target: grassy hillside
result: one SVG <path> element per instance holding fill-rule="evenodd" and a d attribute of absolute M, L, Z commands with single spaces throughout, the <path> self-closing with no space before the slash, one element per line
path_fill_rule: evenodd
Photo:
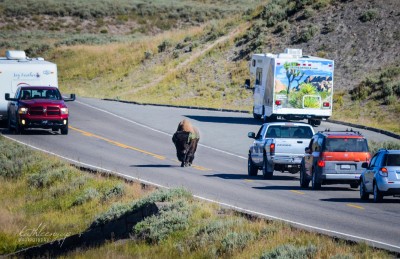
<path fill-rule="evenodd" d="M 10 48 L 26 49 L 29 55 L 41 55 L 59 64 L 60 87 L 65 93 L 74 92 L 81 96 L 128 100 L 140 102 L 251 110 L 252 106 L 252 92 L 242 88 L 244 80 L 249 77 L 248 60 L 251 54 L 265 52 L 278 53 L 288 47 L 303 49 L 303 53 L 335 60 L 335 85 L 333 118 L 382 128 L 400 133 L 400 122 L 395 119 L 400 110 L 399 76 L 397 72 L 400 65 L 398 46 L 400 31 L 397 27 L 400 22 L 400 2 L 396 0 L 381 1 L 345 0 L 322 0 L 218 1 L 218 5 L 213 0 L 162 1 L 121 0 L 117 1 L 105 0 L 95 5 L 90 5 L 90 1 L 63 1 L 59 0 L 21 1 L 13 6 L 6 0 L 0 3 L 0 38 L 0 54 Z M 367 87 L 369 95 L 355 98 L 353 92 Z"/>
<path fill-rule="evenodd" d="M 392 258 L 390 254 L 384 251 L 372 248 L 364 244 L 349 244 L 344 241 L 293 228 L 283 223 L 257 219 L 250 219 L 216 205 L 195 200 L 189 192 L 183 189 L 157 190 L 150 188 L 143 189 L 138 183 L 127 183 L 113 177 L 82 172 L 58 159 L 15 143 L 0 136 L 0 256 L 20 249 L 58 239 L 81 232 L 90 226 L 102 225 L 113 219 L 117 219 L 126 213 L 154 202 L 167 202 L 158 215 L 146 218 L 133 227 L 130 239 L 110 241 L 100 247 L 90 248 L 80 248 L 76 251 L 71 251 L 65 258 L 139 258 L 276 258 L 276 256 L 295 258 Z"/>

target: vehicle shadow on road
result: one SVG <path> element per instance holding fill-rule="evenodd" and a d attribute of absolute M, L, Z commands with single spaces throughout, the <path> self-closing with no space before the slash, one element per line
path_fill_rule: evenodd
<path fill-rule="evenodd" d="M 25 130 L 24 132 L 20 134 L 16 134 L 15 132 L 12 132 L 7 129 L 2 129 L 0 130 L 1 134 L 6 135 L 62 135 L 58 132 L 55 132 L 47 130 L 37 130 L 33 129 L 29 130 Z"/>
<path fill-rule="evenodd" d="M 374 204 L 373 200 L 372 199 L 368 200 L 362 200 L 359 198 L 330 198 L 326 199 L 320 199 L 321 201 L 336 202 L 355 203 L 370 203 Z M 386 199 L 384 198 L 380 203 L 392 203 L 397 204 L 395 203 L 400 203 L 400 199 L 393 198 L 393 199 L 388 198 Z"/>
<path fill-rule="evenodd" d="M 239 124 L 254 125 L 260 125 L 263 123 L 260 121 L 258 121 L 253 118 L 249 116 L 248 118 L 244 117 L 240 117 L 220 116 L 210 116 L 190 115 L 184 115 L 185 117 L 202 122 L 221 123 Z"/>
<path fill-rule="evenodd" d="M 216 177 L 224 179 L 241 180 L 259 180 L 263 178 L 254 176 L 254 177 L 243 174 L 230 174 L 218 173 L 220 174 L 204 175 L 207 177 Z"/>
<path fill-rule="evenodd" d="M 141 165 L 130 165 L 130 167 L 147 168 L 163 168 L 176 167 L 180 167 L 180 165 L 176 165 L 160 164 L 145 164 Z"/>
<path fill-rule="evenodd" d="M 253 189 L 264 190 L 290 190 L 288 191 L 293 190 L 300 191 L 304 190 L 297 186 L 286 186 L 270 185 L 272 186 L 256 187 L 252 187 Z"/>

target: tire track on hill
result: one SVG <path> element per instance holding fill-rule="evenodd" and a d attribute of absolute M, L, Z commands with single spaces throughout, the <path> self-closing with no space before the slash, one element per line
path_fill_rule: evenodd
<path fill-rule="evenodd" d="M 228 34 L 221 37 L 212 43 L 206 44 L 204 48 L 193 53 L 190 57 L 179 64 L 174 68 L 170 70 L 166 73 L 160 76 L 149 83 L 137 88 L 135 88 L 125 93 L 128 94 L 136 93 L 139 91 L 155 86 L 164 80 L 169 75 L 177 72 L 192 62 L 196 59 L 203 55 L 216 46 L 221 43 L 234 37 L 244 30 L 246 30 L 250 25 L 248 21 L 247 23 L 241 26 L 237 27 L 229 33 Z"/>

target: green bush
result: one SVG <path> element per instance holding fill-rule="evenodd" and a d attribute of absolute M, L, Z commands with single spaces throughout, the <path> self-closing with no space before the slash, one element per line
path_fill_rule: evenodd
<path fill-rule="evenodd" d="M 236 251 L 240 251 L 244 249 L 247 245 L 247 244 L 255 239 L 255 235 L 252 233 L 242 233 L 233 232 L 229 233 L 222 239 L 220 249 L 219 247 L 218 254 L 222 255 L 225 254 L 232 254 Z"/>
<path fill-rule="evenodd" d="M 42 44 L 34 44 L 29 47 L 30 48 L 25 49 L 26 55 L 29 57 L 36 57 L 46 53 L 47 51 L 51 50 L 52 47 L 48 44 L 44 44 L 46 43 Z"/>
<path fill-rule="evenodd" d="M 392 84 L 393 92 L 398 96 L 396 97 L 400 97 L 400 82 L 393 82 Z"/>
<path fill-rule="evenodd" d="M 278 33 L 284 33 L 288 31 L 290 27 L 290 23 L 287 21 L 283 21 L 281 22 L 277 25 L 275 31 L 273 32 Z"/>
<path fill-rule="evenodd" d="M 363 22 L 367 22 L 375 19 L 378 17 L 378 13 L 377 10 L 374 9 L 370 9 L 368 10 L 362 14 L 359 18 L 359 20 Z"/>
<path fill-rule="evenodd" d="M 97 216 L 91 225 L 94 226 L 101 225 L 113 220 L 117 219 L 126 214 L 149 205 L 156 202 L 169 202 L 178 199 L 184 198 L 189 199 L 192 197 L 189 192 L 181 188 L 165 190 L 159 190 L 137 201 L 131 203 L 125 204 L 118 204 L 120 203 L 115 204 L 107 211 Z"/>
<path fill-rule="evenodd" d="M 164 40 L 161 42 L 162 43 L 158 45 L 158 52 L 160 53 L 166 51 L 171 45 L 170 41 L 166 40 Z"/>
<path fill-rule="evenodd" d="M 158 214 L 146 218 L 134 226 L 133 231 L 134 235 L 138 238 L 142 239 L 151 244 L 161 242 L 167 238 L 171 234 L 177 231 L 187 229 L 189 226 L 189 218 L 192 211 L 191 207 L 188 202 L 183 200 L 180 200 L 161 208 Z"/>
<path fill-rule="evenodd" d="M 102 199 L 105 200 L 105 201 L 115 197 L 122 197 L 124 195 L 125 189 L 124 185 L 121 183 L 119 183 L 110 189 L 106 190 L 104 194 L 103 195 Z"/>
<path fill-rule="evenodd" d="M 283 245 L 278 247 L 271 251 L 264 252 L 261 256 L 260 258 L 263 259 L 273 259 L 271 258 L 280 259 L 303 259 L 314 258 L 314 254 L 317 252 L 317 248 L 313 245 L 298 247 L 289 244 L 287 245 Z"/>
<path fill-rule="evenodd" d="M 308 26 L 300 31 L 294 38 L 295 43 L 305 43 L 309 41 L 319 32 L 319 28 L 315 25 L 308 25 Z"/>
<path fill-rule="evenodd" d="M 304 19 L 308 19 L 314 16 L 315 15 L 315 11 L 311 8 L 308 8 L 304 9 L 304 11 L 302 17 Z"/>
<path fill-rule="evenodd" d="M 76 198 L 72 205 L 73 206 L 81 205 L 85 203 L 94 199 L 95 199 L 100 196 L 99 192 L 95 189 L 93 188 L 89 188 L 85 190 L 83 194 L 77 197 Z"/>
<path fill-rule="evenodd" d="M 282 5 L 276 4 L 273 2 L 264 7 L 264 12 L 263 10 L 262 16 L 263 20 L 265 20 L 267 27 L 271 27 L 277 24 L 277 23 L 287 19 L 287 15 L 286 8 Z"/>

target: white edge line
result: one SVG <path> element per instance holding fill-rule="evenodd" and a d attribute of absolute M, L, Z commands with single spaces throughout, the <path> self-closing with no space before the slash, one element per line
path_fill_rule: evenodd
<path fill-rule="evenodd" d="M 400 250 L 400 246 L 391 245 L 383 242 L 361 237 L 344 233 L 326 229 L 313 226 L 282 218 L 258 212 L 246 209 L 236 206 L 214 200 L 197 195 L 193 195 L 195 198 L 220 205 L 228 207 L 235 210 L 244 212 L 255 215 L 260 216 L 264 218 L 268 218 L 277 220 L 315 230 L 328 233 L 339 235 L 373 243 L 382 245 Z M 111 174 L 115 174 L 126 178 L 135 180 L 139 182 L 155 186 L 161 188 L 170 189 L 170 188 L 159 184 L 128 175 L 107 169 L 85 163 L 72 159 L 57 154 L 34 146 L 12 138 L 8 136 L 3 135 L 3 137 L 34 149 L 63 159 L 74 163 L 86 166 L 90 168 L 101 170 Z"/>
<path fill-rule="evenodd" d="M 74 101 L 76 102 L 83 105 L 91 108 L 108 114 L 123 120 L 134 124 L 159 133 L 172 137 L 172 134 L 170 134 L 166 132 L 155 129 L 146 125 L 140 123 L 123 117 L 103 109 L 99 108 L 96 107 L 89 104 L 84 103 L 80 101 Z M 245 157 L 238 155 L 225 151 L 215 148 L 202 144 L 197 144 L 200 146 L 219 152 L 229 155 L 237 157 L 243 159 L 247 159 L 247 157 Z"/>

